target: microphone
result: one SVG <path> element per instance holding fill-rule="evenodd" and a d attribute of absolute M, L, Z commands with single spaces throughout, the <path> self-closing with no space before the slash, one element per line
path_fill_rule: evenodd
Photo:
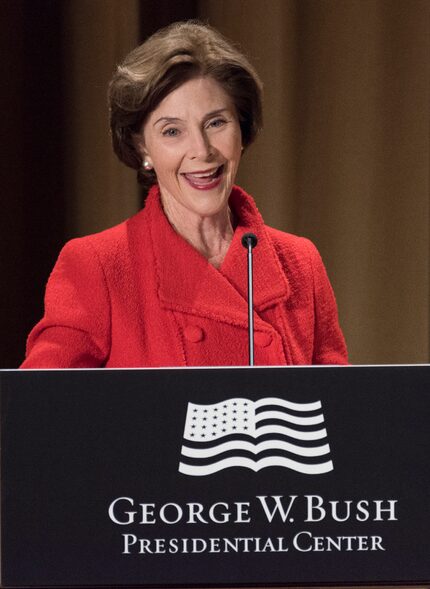
<path fill-rule="evenodd" d="M 248 263 L 248 329 L 249 351 L 249 365 L 254 367 L 254 335 L 253 312 L 253 266 L 252 249 L 258 244 L 258 240 L 255 234 L 251 233 L 245 233 L 242 238 L 242 244 L 248 253 L 247 259 Z"/>

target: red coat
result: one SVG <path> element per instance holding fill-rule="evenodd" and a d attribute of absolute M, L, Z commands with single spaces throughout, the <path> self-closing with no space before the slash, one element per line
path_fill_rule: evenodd
<path fill-rule="evenodd" d="M 255 365 L 345 364 L 347 360 L 346 346 L 338 323 L 335 299 L 319 254 L 310 241 L 265 226 L 253 200 L 237 186 L 232 190 L 230 205 L 238 222 L 231 245 L 220 269 L 214 267 L 173 230 L 162 210 L 157 186 L 149 194 L 145 208 L 126 222 L 100 233 L 70 241 L 63 249 L 48 282 L 45 299 L 45 315 L 30 333 L 23 368 L 43 368 L 248 365 L 247 326 L 247 278 L 246 251 L 241 244 L 241 236 L 248 231 L 254 232 L 259 240 L 254 252 Z"/>

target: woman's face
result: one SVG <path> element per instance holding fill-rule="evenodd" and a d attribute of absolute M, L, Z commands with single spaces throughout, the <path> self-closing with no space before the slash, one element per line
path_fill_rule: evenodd
<path fill-rule="evenodd" d="M 200 77 L 186 82 L 167 96 L 149 116 L 137 141 L 142 157 L 155 169 L 163 202 L 168 208 L 173 207 L 181 213 L 192 213 L 201 217 L 214 216 L 227 207 L 228 200 L 238 167 L 242 150 L 241 131 L 235 106 L 230 97 L 216 81 L 209 77 Z"/>

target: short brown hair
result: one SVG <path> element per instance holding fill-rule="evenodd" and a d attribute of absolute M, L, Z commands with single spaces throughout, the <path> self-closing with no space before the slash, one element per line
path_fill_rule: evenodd
<path fill-rule="evenodd" d="M 253 142 L 262 124 L 262 84 L 257 73 L 246 57 L 216 30 L 208 25 L 195 21 L 174 23 L 158 31 L 127 55 L 123 62 L 118 67 L 110 83 L 108 95 L 110 110 L 110 124 L 114 151 L 122 162 L 128 166 L 138 170 L 138 180 L 144 184 L 152 184 L 155 180 L 155 174 L 142 169 L 142 160 L 134 145 L 133 136 L 140 131 L 147 117 L 168 94 L 190 79 L 200 76 L 209 76 L 219 83 L 232 99 L 236 107 L 242 134 L 242 142 L 244 149 Z"/>

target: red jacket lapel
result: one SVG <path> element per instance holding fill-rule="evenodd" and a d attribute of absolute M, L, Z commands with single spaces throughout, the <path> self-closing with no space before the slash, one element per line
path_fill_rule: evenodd
<path fill-rule="evenodd" d="M 283 298 L 287 298 L 289 293 L 288 282 L 279 264 L 273 247 L 267 235 L 262 218 L 251 198 L 238 187 L 234 187 L 231 198 L 231 205 L 238 223 L 230 248 L 220 270 L 215 268 L 198 252 L 179 235 L 174 231 L 163 212 L 159 197 L 158 187 L 154 187 L 148 196 L 144 213 L 149 222 L 151 246 L 153 250 L 154 268 L 156 274 L 158 295 L 162 306 L 178 311 L 214 319 L 246 327 L 248 322 L 247 307 L 247 277 L 246 252 L 241 243 L 241 238 L 245 232 L 252 231 L 258 236 L 259 242 L 254 251 L 254 299 L 256 311 L 263 310 Z M 264 329 L 264 324 L 257 316 L 254 323 Z"/>

